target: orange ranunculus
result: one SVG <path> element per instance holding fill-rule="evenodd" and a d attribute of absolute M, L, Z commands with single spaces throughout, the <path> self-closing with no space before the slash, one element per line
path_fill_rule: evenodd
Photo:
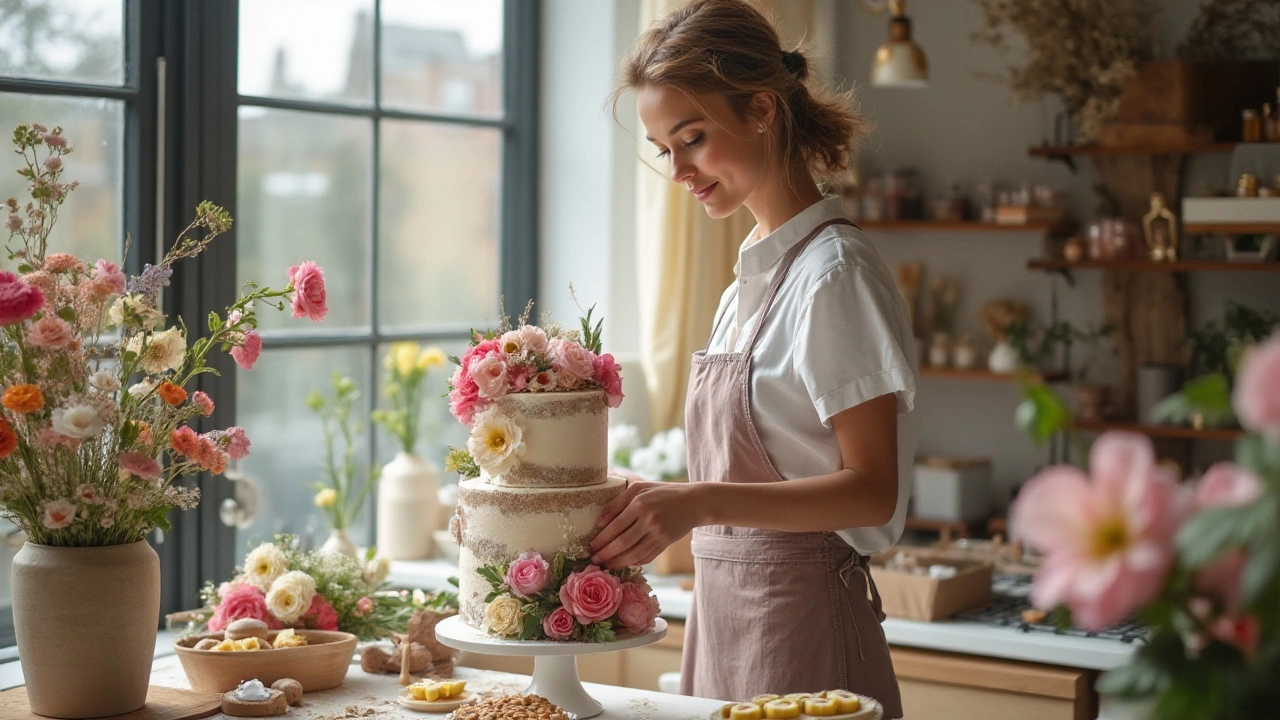
<path fill-rule="evenodd" d="M 198 434 L 188 426 L 182 426 L 170 432 L 170 447 L 181 455 L 190 459 L 194 459 L 199 456 L 200 444 L 200 438 Z"/>
<path fill-rule="evenodd" d="M 6 418 L 0 417 L 0 458 L 6 457 L 13 453 L 17 448 L 18 444 L 18 437 Z"/>
<path fill-rule="evenodd" d="M 187 399 L 187 393 L 183 388 L 165 380 L 157 389 L 157 393 L 163 401 L 172 406 L 176 407 L 182 404 Z"/>
<path fill-rule="evenodd" d="M 5 391 L 2 400 L 3 406 L 17 413 L 26 414 L 38 410 L 44 406 L 44 398 L 40 389 L 34 385 L 26 384 L 12 386 Z"/>
<path fill-rule="evenodd" d="M 153 440 L 151 429 L 149 424 L 144 421 L 138 420 L 133 420 L 133 425 L 138 429 L 137 442 L 145 444 L 150 444 Z"/>

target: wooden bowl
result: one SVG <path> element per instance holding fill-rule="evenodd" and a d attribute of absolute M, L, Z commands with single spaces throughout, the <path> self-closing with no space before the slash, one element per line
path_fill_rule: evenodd
<path fill-rule="evenodd" d="M 224 652 L 194 649 L 194 645 L 206 638 L 223 639 L 221 632 L 185 637 L 175 642 L 175 649 L 193 690 L 198 692 L 223 693 L 234 689 L 243 681 L 257 679 L 267 686 L 282 678 L 292 678 L 302 685 L 305 693 L 335 688 L 343 683 L 353 659 L 358 640 L 355 635 L 343 632 L 299 629 L 294 632 L 308 640 L 307 646 L 254 651 Z M 277 631 L 270 631 L 267 638 L 274 641 Z"/>

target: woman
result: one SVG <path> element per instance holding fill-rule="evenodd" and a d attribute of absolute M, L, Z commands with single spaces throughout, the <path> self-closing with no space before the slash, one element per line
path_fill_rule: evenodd
<path fill-rule="evenodd" d="M 782 50 L 775 29 L 755 9 L 740 0 L 696 0 L 668 15 L 643 35 L 624 63 L 620 91 L 634 91 L 646 135 L 669 165 L 670 179 L 688 189 L 714 218 L 724 218 L 745 204 L 758 223 L 741 247 L 736 281 L 722 296 L 707 351 L 694 355 L 686 411 L 690 484 L 635 482 L 605 511 L 592 549 L 594 561 L 614 568 L 648 562 L 694 527 L 695 599 L 686 628 L 682 691 L 729 701 L 757 696 L 845 688 L 877 698 L 891 718 L 903 713 L 883 630 L 879 599 L 867 570 L 867 555 L 890 547 L 902 533 L 914 444 L 915 349 L 906 310 L 887 269 L 861 231 L 842 217 L 839 198 L 824 198 L 813 176 L 843 172 L 867 123 L 851 111 L 851 99 L 806 87 L 807 61 L 800 52 Z"/>

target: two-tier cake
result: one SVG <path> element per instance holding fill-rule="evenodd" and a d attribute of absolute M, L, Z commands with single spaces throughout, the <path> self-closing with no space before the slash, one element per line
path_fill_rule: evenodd
<path fill-rule="evenodd" d="M 607 476 L 607 411 L 622 401 L 620 369 L 611 355 L 599 351 L 599 325 L 593 328 L 587 319 L 581 333 L 526 325 L 473 341 L 449 384 L 452 413 L 472 431 L 466 448 L 478 471 L 478 477 L 461 481 L 451 530 L 460 544 L 459 604 L 463 622 L 496 636 L 524 640 L 605 641 L 650 629 L 658 611 L 657 602 L 637 567 L 614 572 L 590 564 L 588 547 L 603 509 L 626 488 L 624 479 Z"/>

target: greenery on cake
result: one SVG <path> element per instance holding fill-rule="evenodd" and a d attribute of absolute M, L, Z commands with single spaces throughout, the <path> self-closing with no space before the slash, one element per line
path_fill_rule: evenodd
<path fill-rule="evenodd" d="M 491 590 L 485 598 L 484 629 L 497 637 L 530 641 L 611 642 L 619 636 L 644 632 L 652 628 L 659 608 L 657 599 L 637 566 L 615 571 L 603 569 L 591 563 L 589 558 L 570 559 L 560 552 L 549 562 L 539 552 L 524 552 L 512 563 L 484 565 L 476 571 L 490 584 Z"/>

